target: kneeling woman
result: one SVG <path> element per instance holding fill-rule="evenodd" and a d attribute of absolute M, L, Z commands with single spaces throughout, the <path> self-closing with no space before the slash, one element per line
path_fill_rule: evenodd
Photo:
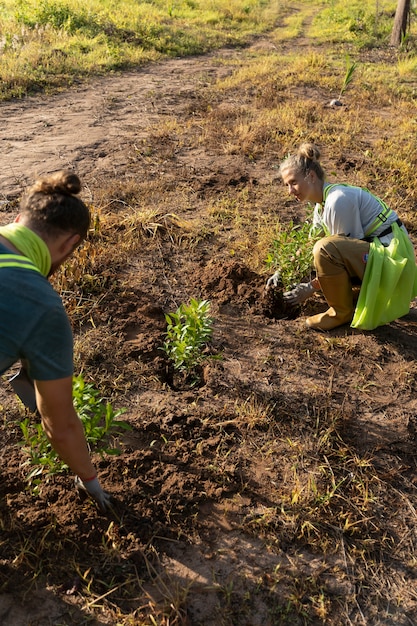
<path fill-rule="evenodd" d="M 397 214 L 381 200 L 365 189 L 340 183 L 332 184 L 325 182 L 325 174 L 319 161 L 321 152 L 313 143 L 302 144 L 297 153 L 286 158 L 280 166 L 281 176 L 291 195 L 301 202 L 308 201 L 316 204 L 313 224 L 324 236 L 314 245 L 313 254 L 317 277 L 309 283 L 302 283 L 283 296 L 291 304 L 299 304 L 321 288 L 329 307 L 324 313 L 307 318 L 306 323 L 309 328 L 320 330 L 329 330 L 349 322 L 352 327 L 369 330 L 409 313 L 411 300 L 417 295 L 417 271 L 414 250 L 405 228 Z M 355 309 L 352 291 L 351 278 L 360 279 L 361 287 L 358 301 Z"/>

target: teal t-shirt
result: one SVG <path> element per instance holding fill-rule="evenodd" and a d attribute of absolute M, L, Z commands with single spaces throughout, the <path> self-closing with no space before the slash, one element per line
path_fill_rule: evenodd
<path fill-rule="evenodd" d="M 19 360 L 24 360 L 28 373 L 33 380 L 53 380 L 67 377 L 73 375 L 73 339 L 71 327 L 60 297 L 46 278 L 36 271 L 28 269 L 1 267 L 0 272 L 0 374 L 4 372 Z M 0 255 L 10 252 L 0 244 Z"/>

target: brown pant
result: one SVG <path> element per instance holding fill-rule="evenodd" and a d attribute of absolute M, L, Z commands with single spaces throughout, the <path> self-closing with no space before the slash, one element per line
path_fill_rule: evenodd
<path fill-rule="evenodd" d="M 314 262 L 318 278 L 321 276 L 332 276 L 347 272 L 350 277 L 356 277 L 362 280 L 365 271 L 367 258 L 370 247 L 370 243 L 360 240 L 347 237 L 343 235 L 333 235 L 322 238 L 314 245 L 313 252 Z"/>

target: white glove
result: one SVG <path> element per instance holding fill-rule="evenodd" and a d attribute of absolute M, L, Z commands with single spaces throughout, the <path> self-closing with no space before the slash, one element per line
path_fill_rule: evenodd
<path fill-rule="evenodd" d="M 99 482 L 97 477 L 86 481 L 82 481 L 77 475 L 75 478 L 75 485 L 80 492 L 84 492 L 91 496 L 95 501 L 102 512 L 106 512 L 107 510 L 111 508 L 111 495 L 103 490 Z"/>
<path fill-rule="evenodd" d="M 300 304 L 309 298 L 316 290 L 311 283 L 301 283 L 297 285 L 291 290 L 283 294 L 284 301 L 290 305 L 295 305 Z"/>
<path fill-rule="evenodd" d="M 277 287 L 281 285 L 281 276 L 279 271 L 277 271 L 267 280 L 266 285 L 266 289 L 272 288 L 273 287 Z"/>

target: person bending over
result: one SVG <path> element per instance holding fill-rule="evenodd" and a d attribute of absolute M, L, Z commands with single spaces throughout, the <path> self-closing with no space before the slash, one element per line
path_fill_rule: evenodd
<path fill-rule="evenodd" d="M 29 383 L 33 381 L 35 405 L 39 412 L 44 430 L 51 444 L 60 457 L 76 475 L 76 486 L 89 494 L 104 512 L 110 505 L 110 495 L 102 489 L 91 460 L 82 424 L 74 408 L 72 394 L 73 366 L 73 338 L 70 324 L 61 299 L 50 283 L 48 279 L 86 237 L 91 222 L 88 207 L 77 196 L 81 189 L 80 180 L 74 172 L 64 170 L 37 180 L 20 202 L 20 211 L 15 221 L 0 228 L 0 373 L 5 373 L 15 362 L 22 361 L 24 367 L 17 384 L 25 384 L 25 374 Z"/>

